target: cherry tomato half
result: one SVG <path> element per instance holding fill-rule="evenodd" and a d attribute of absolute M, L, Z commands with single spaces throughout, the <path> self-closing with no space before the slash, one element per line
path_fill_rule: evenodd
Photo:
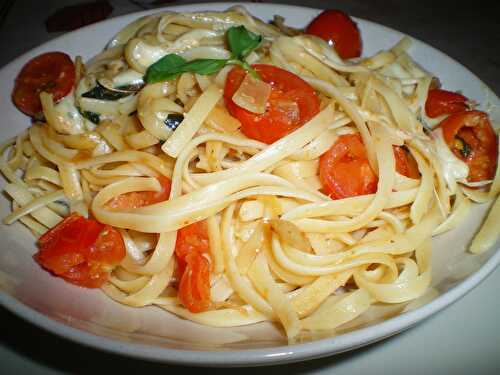
<path fill-rule="evenodd" d="M 334 199 L 340 199 L 354 196 L 370 194 L 376 192 L 378 179 L 369 164 L 364 145 L 359 134 L 346 134 L 339 137 L 334 145 L 325 153 L 320 157 L 319 172 L 320 180 L 323 186 L 323 190 Z"/>
<path fill-rule="evenodd" d="M 161 186 L 161 190 L 157 192 L 151 191 L 130 192 L 128 193 L 122 194 L 112 199 L 106 203 L 106 207 L 114 209 L 128 209 L 137 208 L 161 202 L 167 200 L 169 197 L 171 187 L 171 183 L 170 179 L 164 176 L 159 176 L 157 179 Z"/>
<path fill-rule="evenodd" d="M 487 114 L 483 112 L 475 110 L 465 111 L 452 114 L 442 121 L 439 125 L 443 132 L 443 136 L 445 141 L 452 152 L 469 166 L 469 174 L 467 180 L 473 182 L 492 179 L 495 174 L 498 155 L 498 139 L 492 127 Z"/>
<path fill-rule="evenodd" d="M 266 112 L 262 114 L 255 114 L 240 107 L 233 102 L 232 97 L 245 77 L 246 73 L 241 67 L 234 67 L 227 76 L 224 93 L 225 102 L 229 112 L 241 122 L 241 130 L 247 137 L 270 144 L 276 141 L 304 124 L 319 112 L 319 100 L 313 88 L 306 82 L 294 74 L 287 71 L 271 65 L 257 64 L 252 67 L 259 73 L 262 80 L 272 86 L 270 97 L 268 101 Z"/>
<path fill-rule="evenodd" d="M 435 118 L 442 115 L 451 114 L 463 111 L 468 109 L 467 102 L 468 102 L 468 98 L 458 93 L 445 90 L 437 89 L 429 89 L 427 99 L 425 105 L 425 110 L 428 117 Z"/>
<path fill-rule="evenodd" d="M 397 146 L 393 146 L 394 153 L 396 165 L 396 171 L 400 174 L 405 176 L 409 178 L 418 179 L 420 175 L 417 162 L 411 154 L 406 147 Z"/>
<path fill-rule="evenodd" d="M 186 260 L 186 267 L 180 281 L 178 294 L 181 302 L 189 311 L 195 313 L 205 311 L 210 307 L 210 285 L 209 280 L 210 264 L 207 258 L 201 254 L 197 253 L 187 255 Z"/>
<path fill-rule="evenodd" d="M 370 194 L 376 192 L 377 188 L 378 178 L 369 165 L 365 147 L 359 134 L 349 134 L 345 135 L 341 135 L 330 149 L 320 157 L 319 172 L 320 180 L 323 186 L 323 191 L 333 199 L 340 199 L 354 196 Z M 397 172 L 407 177 L 417 179 L 420 177 L 417 162 L 405 147 L 393 146 Z"/>
<path fill-rule="evenodd" d="M 178 263 L 178 272 L 180 276 L 180 281 L 178 289 L 179 298 L 183 305 L 191 312 L 199 312 L 207 310 L 210 305 L 210 283 L 209 279 L 210 263 L 207 257 L 209 250 L 209 242 L 207 225 L 205 221 L 201 221 L 189 225 L 178 230 L 175 252 Z"/>
<path fill-rule="evenodd" d="M 120 233 L 114 228 L 108 225 L 104 225 L 94 220 L 87 219 L 77 214 L 71 214 L 60 223 L 42 236 L 38 240 L 39 252 L 33 257 L 41 266 L 67 281 L 80 286 L 91 288 L 98 288 L 107 280 L 110 272 L 125 256 L 125 247 Z"/>
<path fill-rule="evenodd" d="M 307 27 L 305 33 L 315 35 L 327 41 L 330 45 L 334 47 L 339 56 L 343 59 L 355 58 L 360 56 L 362 51 L 362 43 L 360 33 L 356 23 L 345 13 L 339 10 L 325 10 L 314 19 Z"/>
<path fill-rule="evenodd" d="M 21 111 L 32 117 L 42 111 L 42 108 L 39 96 L 40 92 L 47 92 L 53 94 L 53 99 L 56 102 L 70 93 L 75 83 L 75 68 L 71 59 L 67 54 L 60 52 L 50 52 L 39 55 L 25 64 L 15 81 L 15 86 L 12 95 L 13 102 Z"/>

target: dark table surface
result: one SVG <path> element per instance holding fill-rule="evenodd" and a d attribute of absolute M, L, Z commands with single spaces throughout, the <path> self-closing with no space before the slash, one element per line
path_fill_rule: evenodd
<path fill-rule="evenodd" d="M 216 373 L 268 371 L 279 374 L 317 373 L 354 374 L 366 373 L 407 374 L 500 374 L 500 325 L 498 319 L 500 312 L 500 296 L 497 289 L 500 284 L 500 269 L 497 269 L 479 286 L 451 307 L 405 332 L 370 346 L 341 355 L 284 366 L 267 367 L 260 369 L 218 369 Z M 339 8 L 352 15 L 388 26 L 422 40 L 444 52 L 470 69 L 498 95 L 500 91 L 500 5 L 482 1 L 470 2 L 465 6 L 456 1 L 398 0 L 305 1 L 289 0 L 273 2 L 323 8 Z M 188 370 L 188 368 L 148 362 L 102 352 L 73 343 L 33 326 L 0 307 L 0 374 L 18 374 L 105 373 L 170 373 Z M 46 33 L 44 22 L 49 15 L 62 6 L 85 2 L 81 0 L 3 1 L 12 4 L 6 13 L 0 12 L 0 66 L 32 48 L 58 35 Z M 127 0 L 110 1 L 114 8 L 112 16 L 138 11 L 142 8 Z M 164 5 L 193 3 L 193 1 L 167 1 Z"/>

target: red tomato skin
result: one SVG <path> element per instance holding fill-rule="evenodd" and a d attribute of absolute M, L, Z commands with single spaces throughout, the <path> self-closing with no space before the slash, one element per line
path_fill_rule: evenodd
<path fill-rule="evenodd" d="M 452 114 L 443 120 L 439 125 L 443 132 L 443 138 L 452 152 L 469 166 L 469 174 L 467 178 L 468 182 L 475 182 L 492 179 L 494 178 L 496 170 L 498 155 L 498 138 L 492 127 L 487 114 L 481 111 L 471 110 Z M 462 155 L 455 147 L 455 137 L 459 137 L 471 147 L 471 153 L 467 156 Z"/>
<path fill-rule="evenodd" d="M 359 195 L 373 194 L 377 191 L 378 178 L 372 170 L 367 158 L 366 151 L 359 134 L 349 134 L 340 136 L 335 144 L 325 153 L 320 157 L 319 174 L 320 180 L 323 186 L 322 190 L 333 199 L 341 199 Z M 420 178 L 417 162 L 409 152 L 402 147 L 398 146 L 393 146 L 396 168 L 398 173 L 407 177 L 415 179 Z"/>
<path fill-rule="evenodd" d="M 209 246 L 208 229 L 206 221 L 198 221 L 182 228 L 178 230 L 175 252 L 178 258 L 184 260 L 191 253 L 209 253 Z"/>
<path fill-rule="evenodd" d="M 273 143 L 303 125 L 319 112 L 320 103 L 315 91 L 309 84 L 294 74 L 274 66 L 263 64 L 257 64 L 252 67 L 257 71 L 263 81 L 270 84 L 272 88 L 265 114 L 255 114 L 240 107 L 233 102 L 232 97 L 245 77 L 246 73 L 241 67 L 234 67 L 227 76 L 224 93 L 225 102 L 229 112 L 241 122 L 241 131 L 248 137 L 269 144 Z"/>
<path fill-rule="evenodd" d="M 400 174 L 405 176 L 409 178 L 417 179 L 420 177 L 420 173 L 418 169 L 418 165 L 416 161 L 410 153 L 402 147 L 398 146 L 393 146 L 394 153 L 396 165 L 396 171 Z"/>
<path fill-rule="evenodd" d="M 332 9 L 324 11 L 315 18 L 307 27 L 305 33 L 317 36 L 327 41 L 330 45 L 334 47 L 338 54 L 343 59 L 347 59 L 361 56 L 362 48 L 362 42 L 360 33 L 356 23 L 345 13 L 339 10 Z"/>
<path fill-rule="evenodd" d="M 66 273 L 59 276 L 68 282 L 78 286 L 88 288 L 90 289 L 99 288 L 107 281 L 109 277 L 109 273 L 100 271 L 99 266 L 94 265 L 94 266 L 87 262 L 83 262 L 73 267 Z"/>
<path fill-rule="evenodd" d="M 56 102 L 70 93 L 74 86 L 76 74 L 74 65 L 70 57 L 66 54 L 62 52 L 48 52 L 37 56 L 24 65 L 22 69 L 16 78 L 15 85 L 12 95 L 12 99 L 17 108 L 29 116 L 33 116 L 41 112 L 42 108 L 39 96 L 40 92 L 44 91 L 52 94 L 54 102 Z"/>
<path fill-rule="evenodd" d="M 120 234 L 116 229 L 110 226 L 101 224 L 93 220 L 86 219 L 77 214 L 72 214 L 41 237 L 38 242 L 39 246 L 39 251 L 33 258 L 44 268 L 67 281 L 76 285 L 89 288 L 99 288 L 108 278 L 110 269 L 121 261 L 125 255 L 125 247 Z"/>
<path fill-rule="evenodd" d="M 191 312 L 195 313 L 207 310 L 210 306 L 210 263 L 207 257 L 209 252 L 209 242 L 207 225 L 205 221 L 199 221 L 182 228 L 178 231 L 175 252 L 176 258 L 178 262 L 178 275 L 180 279 L 178 287 L 178 296 L 182 304 Z"/>
<path fill-rule="evenodd" d="M 126 254 L 122 237 L 117 229 L 109 225 L 105 225 L 103 229 L 100 232 L 95 242 L 90 248 L 90 252 L 88 258 L 90 262 L 98 262 L 110 265 L 117 264 L 124 258 Z"/>
<path fill-rule="evenodd" d="M 161 176 L 156 177 L 161 186 L 161 190 L 157 192 L 151 191 L 131 192 L 119 195 L 106 203 L 106 208 L 117 209 L 132 209 L 154 204 L 167 200 L 169 198 L 171 187 L 171 182 L 168 177 L 160 175 Z"/>
<path fill-rule="evenodd" d="M 335 144 L 325 153 L 320 158 L 319 175 L 323 188 L 332 199 L 340 199 L 360 195 L 370 194 L 376 192 L 378 179 L 370 166 L 366 155 L 366 151 L 359 134 L 348 134 L 340 136 Z"/>
<path fill-rule="evenodd" d="M 186 258 L 186 266 L 179 284 L 179 289 L 178 293 L 181 303 L 191 312 L 196 313 L 206 311 L 210 306 L 210 285 L 209 280 L 210 264 L 207 258 L 201 254 L 196 252 L 188 255 Z"/>
<path fill-rule="evenodd" d="M 43 235 L 38 242 L 40 249 L 38 256 L 38 260 L 47 268 L 59 275 L 69 272 L 71 268 L 83 262 L 87 259 L 89 249 L 95 242 L 104 226 L 96 221 L 88 221 L 80 215 L 72 214 L 55 227 Z"/>
<path fill-rule="evenodd" d="M 425 105 L 425 109 L 427 116 L 434 118 L 438 117 L 442 115 L 447 115 L 463 111 L 468 109 L 468 98 L 458 93 L 440 89 L 429 89 L 427 99 Z"/>

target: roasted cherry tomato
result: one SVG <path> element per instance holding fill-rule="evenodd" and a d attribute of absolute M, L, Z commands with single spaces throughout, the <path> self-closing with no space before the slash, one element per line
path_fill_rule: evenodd
<path fill-rule="evenodd" d="M 339 10 L 325 10 L 314 19 L 307 27 L 305 33 L 315 35 L 327 41 L 330 45 L 334 47 L 339 56 L 344 59 L 360 57 L 362 49 L 362 43 L 360 33 L 356 23 L 345 13 Z"/>
<path fill-rule="evenodd" d="M 180 278 L 180 282 L 178 288 L 178 296 L 183 305 L 191 312 L 199 312 L 207 310 L 210 305 L 210 283 L 209 279 L 210 267 L 210 263 L 208 258 L 209 246 L 208 231 L 206 221 L 201 221 L 189 225 L 183 228 L 178 231 L 175 251 L 178 263 L 178 274 Z"/>
<path fill-rule="evenodd" d="M 274 66 L 262 64 L 252 66 L 259 74 L 262 80 L 272 86 L 271 92 L 268 102 L 266 112 L 262 114 L 253 113 L 240 107 L 233 102 L 232 97 L 245 77 L 246 73 L 241 67 L 234 67 L 227 76 L 224 93 L 225 102 L 229 112 L 241 122 L 241 130 L 247 137 L 270 144 L 281 138 L 304 124 L 319 112 L 319 100 L 313 88 L 306 82 L 294 74 Z"/>
<path fill-rule="evenodd" d="M 319 176 L 323 186 L 323 190 L 334 199 L 340 199 L 354 196 L 370 194 L 376 192 L 378 179 L 369 164 L 364 145 L 359 134 L 346 134 L 339 137 L 334 145 L 325 153 L 320 157 L 319 172 Z"/>
<path fill-rule="evenodd" d="M 442 130 L 444 139 L 452 152 L 469 166 L 469 174 L 466 180 L 473 182 L 492 179 L 495 174 L 498 155 L 498 139 L 493 129 L 486 113 L 475 110 L 465 111 L 452 114 L 442 121 L 439 126 Z"/>
<path fill-rule="evenodd" d="M 410 178 L 417 179 L 420 177 L 420 173 L 418 169 L 418 165 L 416 161 L 406 147 L 397 146 L 393 146 L 394 153 L 396 165 L 396 171 L 400 174 Z"/>
<path fill-rule="evenodd" d="M 205 311 L 210 307 L 210 285 L 209 280 L 210 264 L 207 258 L 201 254 L 197 253 L 187 255 L 186 260 L 186 267 L 179 284 L 179 288 L 178 292 L 179 298 L 183 305 L 191 312 L 195 313 Z"/>
<path fill-rule="evenodd" d="M 161 202 L 167 200 L 169 197 L 171 187 L 171 183 L 170 179 L 164 176 L 159 176 L 157 179 L 161 186 L 161 190 L 157 192 L 151 191 L 131 192 L 119 195 L 106 203 L 106 207 L 114 209 L 128 209 L 137 208 Z"/>
<path fill-rule="evenodd" d="M 370 194 L 376 192 L 377 188 L 378 178 L 370 167 L 366 153 L 365 147 L 359 134 L 350 134 L 346 135 L 341 135 L 333 146 L 324 154 L 320 157 L 319 172 L 319 176 L 323 186 L 323 191 L 334 199 L 340 199 L 360 195 Z M 418 164 L 409 151 L 403 146 L 393 146 L 396 171 L 400 174 L 413 179 L 418 179 L 420 175 L 418 168 Z"/>
<path fill-rule="evenodd" d="M 39 250 L 35 257 L 36 261 L 42 266 L 56 275 L 61 277 L 67 281 L 80 286 L 91 288 L 98 288 L 107 280 L 110 272 L 125 256 L 125 247 L 120 233 L 114 228 L 108 225 L 104 225 L 94 220 L 87 219 L 77 214 L 72 214 L 42 236 L 38 240 Z"/>
<path fill-rule="evenodd" d="M 458 93 L 440 89 L 429 89 L 427 99 L 425 105 L 425 110 L 428 117 L 435 118 L 442 115 L 451 114 L 464 111 L 468 109 L 468 98 Z"/>
<path fill-rule="evenodd" d="M 41 92 L 51 93 L 55 102 L 56 102 L 71 92 L 75 83 L 75 68 L 71 59 L 67 54 L 60 52 L 49 52 L 40 55 L 29 61 L 22 69 L 15 81 L 15 86 L 12 95 L 13 102 L 21 111 L 30 116 L 34 116 L 42 111 L 42 108 L 39 96 Z"/>

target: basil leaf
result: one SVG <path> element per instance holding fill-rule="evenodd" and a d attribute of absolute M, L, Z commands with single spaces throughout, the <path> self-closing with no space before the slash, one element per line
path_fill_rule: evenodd
<path fill-rule="evenodd" d="M 233 57 L 237 59 L 242 60 L 248 56 L 254 49 L 258 47 L 262 40 L 262 36 L 254 33 L 248 30 L 243 26 L 234 26 L 229 28 L 226 34 L 229 46 L 232 53 Z"/>
<path fill-rule="evenodd" d="M 243 67 L 255 76 L 259 77 L 243 59 L 262 42 L 262 37 L 249 31 L 243 26 L 233 26 L 227 30 L 228 43 L 232 53 L 232 59 L 228 60 L 224 59 L 196 59 L 188 62 L 180 56 L 175 54 L 168 54 L 157 61 L 148 68 L 144 77 L 145 83 L 154 83 L 174 79 L 182 73 L 188 72 L 206 75 L 214 74 L 228 64 L 235 64 Z"/>
<path fill-rule="evenodd" d="M 185 117 L 181 114 L 172 113 L 168 115 L 164 121 L 165 125 L 170 129 L 172 130 L 176 130 L 176 129 L 180 124 L 183 120 L 184 118 Z"/>
<path fill-rule="evenodd" d="M 180 56 L 173 54 L 168 54 L 149 66 L 147 70 L 144 78 L 147 83 L 154 83 L 172 79 L 176 77 L 180 73 L 178 70 L 182 65 L 186 64 L 186 60 Z"/>
<path fill-rule="evenodd" d="M 252 68 L 250 64 L 249 65 L 246 61 L 242 61 L 237 59 L 230 59 L 232 60 L 228 60 L 227 64 L 236 65 L 240 66 L 241 67 L 251 75 L 255 78 L 260 80 L 261 78 L 259 74 Z"/>
<path fill-rule="evenodd" d="M 467 158 L 470 154 L 472 150 L 471 151 L 471 146 L 462 138 L 458 136 L 455 136 L 455 143 L 454 148 L 457 149 L 464 158 Z"/>
<path fill-rule="evenodd" d="M 228 61 L 224 59 L 197 59 L 187 62 L 181 57 L 174 54 L 169 54 L 164 57 L 149 67 L 146 73 L 145 79 L 147 83 L 153 83 L 173 79 L 182 73 L 187 72 L 198 73 L 196 74 L 207 75 L 218 72 Z"/>
<path fill-rule="evenodd" d="M 83 117 L 89 120 L 93 123 L 95 124 L 99 124 L 100 120 L 100 114 L 94 112 L 88 111 L 83 111 L 82 114 Z"/>
<path fill-rule="evenodd" d="M 100 120 L 100 114 L 90 111 L 85 111 L 78 107 L 77 109 L 82 116 L 90 121 L 95 124 L 99 124 Z"/>
<path fill-rule="evenodd" d="M 110 90 L 103 86 L 97 82 L 95 87 L 88 91 L 82 94 L 82 97 L 94 99 L 114 101 L 131 95 L 131 92 L 123 92 Z"/>
<path fill-rule="evenodd" d="M 209 75 L 217 72 L 225 66 L 228 60 L 222 59 L 197 59 L 187 63 L 181 68 L 181 72 L 193 72 L 202 75 Z"/>

